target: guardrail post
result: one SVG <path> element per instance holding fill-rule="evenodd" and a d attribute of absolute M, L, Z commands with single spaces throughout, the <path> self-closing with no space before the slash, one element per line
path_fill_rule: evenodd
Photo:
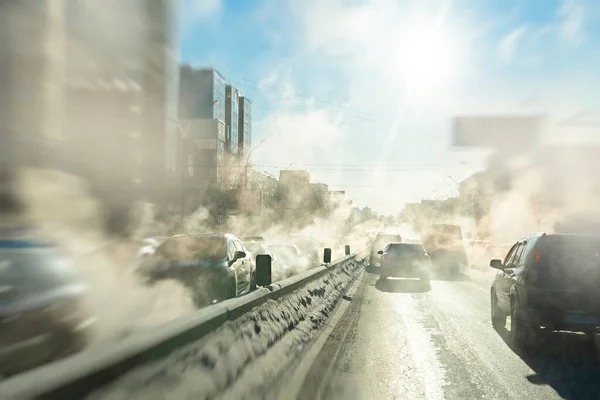
<path fill-rule="evenodd" d="M 331 263 L 332 254 L 331 253 L 331 248 L 326 248 L 324 249 L 324 253 L 323 260 L 324 264 L 328 264 Z"/>

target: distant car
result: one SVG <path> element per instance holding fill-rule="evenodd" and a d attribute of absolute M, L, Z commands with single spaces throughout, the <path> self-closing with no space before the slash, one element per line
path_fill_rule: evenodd
<path fill-rule="evenodd" d="M 511 316 L 511 328 L 510 335 L 515 346 L 525 349 L 535 342 L 542 327 L 548 330 L 559 330 L 581 332 L 593 335 L 600 324 L 600 293 L 598 286 L 600 279 L 600 237 L 589 235 L 536 233 L 522 238 L 512 246 L 504 260 L 494 259 L 490 261 L 490 266 L 498 270 L 491 287 L 491 318 L 493 327 L 497 329 L 505 328 L 507 316 Z"/>
<path fill-rule="evenodd" d="M 91 340 L 94 332 L 95 318 L 85 304 L 88 289 L 64 256 L 54 246 L 32 240 L 22 240 L 0 239 L 0 375 L 8 376 L 55 360 L 83 349 Z"/>
<path fill-rule="evenodd" d="M 283 265 L 287 272 L 288 277 L 312 268 L 312 263 L 309 255 L 304 254 L 298 246 L 288 243 L 274 243 L 269 246 L 270 248 Z"/>
<path fill-rule="evenodd" d="M 273 282 L 283 279 L 291 275 L 292 272 L 288 265 L 284 264 L 277 255 L 274 254 L 266 243 L 261 241 L 255 241 L 252 240 L 248 241 L 244 241 L 244 245 L 251 253 L 255 261 L 257 255 L 268 255 L 271 257 L 272 279 Z"/>
<path fill-rule="evenodd" d="M 256 289 L 255 263 L 250 252 L 246 249 L 241 240 L 232 234 L 188 234 L 174 236 L 168 239 L 158 247 L 155 253 L 141 265 L 140 272 L 151 281 L 166 279 L 175 279 L 191 290 L 197 305 L 202 306 L 213 302 L 231 298 L 250 291 Z"/>
<path fill-rule="evenodd" d="M 434 224 L 426 228 L 421 235 L 423 245 L 430 257 L 432 261 L 434 268 L 438 274 L 456 277 L 467 271 L 468 265 L 468 259 L 466 249 L 463 242 L 462 231 L 459 225 L 445 224 Z"/>
<path fill-rule="evenodd" d="M 371 246 L 370 257 L 370 263 L 371 267 L 381 267 L 381 256 L 378 251 L 382 251 L 391 243 L 397 243 L 402 242 L 402 237 L 398 234 L 378 233 L 375 238 Z"/>
<path fill-rule="evenodd" d="M 295 245 L 301 250 L 303 254 L 307 255 L 310 263 L 310 268 L 316 267 L 321 264 L 321 257 L 322 251 L 321 246 L 318 240 L 313 236 L 305 234 L 293 234 L 288 236 L 289 241 Z"/>
<path fill-rule="evenodd" d="M 381 265 L 379 270 L 380 278 L 384 280 L 389 277 L 408 278 L 417 278 L 425 283 L 429 283 L 430 275 L 431 262 L 429 257 L 422 245 L 417 243 L 403 243 L 395 242 L 387 245 L 384 250 L 377 252 L 382 256 L 381 261 Z"/>

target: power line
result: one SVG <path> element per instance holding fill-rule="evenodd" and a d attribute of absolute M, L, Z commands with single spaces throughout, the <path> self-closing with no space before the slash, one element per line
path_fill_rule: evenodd
<path fill-rule="evenodd" d="M 308 166 L 316 166 L 339 167 L 415 167 L 419 168 L 424 167 L 446 167 L 457 166 L 453 164 L 321 164 L 304 163 L 300 163 L 297 165 Z M 254 164 L 257 165 L 266 165 L 264 164 Z M 283 165 L 282 163 L 277 165 Z M 276 165 L 274 164 L 268 164 L 271 165 Z"/>
<path fill-rule="evenodd" d="M 292 96 L 283 96 L 282 99 L 290 100 L 303 99 L 309 101 L 313 105 L 335 109 L 346 112 L 345 116 L 357 119 L 361 119 L 376 124 L 384 125 L 388 127 L 392 127 L 394 123 L 392 120 L 373 114 L 368 113 L 364 111 L 341 106 L 331 103 L 314 101 L 314 98 L 297 95 Z M 248 85 L 253 89 L 266 94 L 270 93 L 270 92 L 258 86 Z M 274 91 L 283 92 L 280 88 L 272 87 L 271 90 Z M 258 106 L 272 111 L 276 111 L 264 106 Z"/>

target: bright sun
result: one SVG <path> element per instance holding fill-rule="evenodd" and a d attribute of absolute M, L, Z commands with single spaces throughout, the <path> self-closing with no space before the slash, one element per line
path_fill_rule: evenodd
<path fill-rule="evenodd" d="M 422 93 L 449 84 L 459 71 L 459 42 L 452 33 L 423 22 L 406 28 L 399 31 L 392 44 L 391 65 L 393 69 L 395 78 L 400 82 L 405 83 L 412 92 Z"/>

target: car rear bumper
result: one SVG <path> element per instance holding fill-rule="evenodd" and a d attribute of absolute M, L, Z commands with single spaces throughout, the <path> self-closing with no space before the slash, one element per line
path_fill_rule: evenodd
<path fill-rule="evenodd" d="M 404 278 L 419 278 L 423 279 L 429 277 L 429 273 L 425 268 L 417 266 L 411 265 L 389 265 L 383 264 L 379 270 L 380 275 L 391 277 Z"/>
<path fill-rule="evenodd" d="M 546 327 L 553 330 L 560 330 L 578 332 L 595 332 L 597 327 L 600 327 L 600 314 L 581 312 L 543 312 L 532 310 L 530 313 L 530 319 L 534 325 Z"/>

